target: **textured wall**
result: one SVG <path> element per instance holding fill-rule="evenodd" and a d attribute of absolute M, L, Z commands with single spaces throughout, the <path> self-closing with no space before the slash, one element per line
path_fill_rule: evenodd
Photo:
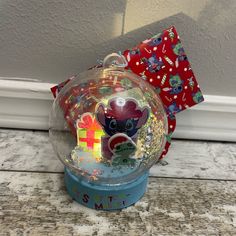
<path fill-rule="evenodd" d="M 70 75 L 83 70 L 95 63 L 97 59 L 102 59 L 107 53 L 125 49 L 153 34 L 173 24 L 177 27 L 190 60 L 204 93 L 213 94 L 236 96 L 236 19 L 236 0 L 171 0 L 150 0 L 146 1 L 140 0 L 101 0 L 97 1 L 47 0 L 0 0 L 0 76 L 27 77 L 49 82 L 58 82 Z"/>

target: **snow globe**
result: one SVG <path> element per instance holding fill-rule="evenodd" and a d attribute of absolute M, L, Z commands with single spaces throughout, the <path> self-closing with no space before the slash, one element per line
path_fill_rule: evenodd
<path fill-rule="evenodd" d="M 50 117 L 50 123 L 49 136 L 55 151 L 65 167 L 65 182 L 68 193 L 76 201 L 90 208 L 104 210 L 115 210 L 127 207 L 138 201 L 144 194 L 147 187 L 149 168 L 156 163 L 160 157 L 166 142 L 166 136 L 168 129 L 167 118 L 165 110 L 161 100 L 152 86 L 140 77 L 128 70 L 125 58 L 118 54 L 110 54 L 104 59 L 103 66 L 92 69 L 80 74 L 74 78 L 63 87 L 54 101 Z"/>

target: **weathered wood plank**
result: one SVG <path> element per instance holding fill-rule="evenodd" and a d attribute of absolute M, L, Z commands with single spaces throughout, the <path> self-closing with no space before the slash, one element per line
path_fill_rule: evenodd
<path fill-rule="evenodd" d="M 169 235 L 236 235 L 236 207 L 235 203 L 236 185 L 234 181 L 185 180 L 154 178 L 150 178 L 149 189 L 141 201 L 134 206 L 118 212 L 98 212 L 84 207 L 72 201 L 65 191 L 62 174 L 5 172 L 0 172 L 0 235 L 35 235 L 39 236 L 52 235 Z"/>
<path fill-rule="evenodd" d="M 171 177 L 190 178 L 222 179 L 227 179 L 236 180 L 236 143 L 226 143 L 214 142 L 200 141 L 178 140 L 173 140 L 172 145 L 169 150 L 167 157 L 163 160 L 168 162 L 168 166 L 161 166 L 155 165 L 151 170 L 151 175 L 166 177 L 171 176 Z"/>
<path fill-rule="evenodd" d="M 164 166 L 155 165 L 151 170 L 151 175 L 165 177 L 192 178 L 227 179 L 231 179 L 236 180 L 236 143 L 227 143 L 179 140 L 173 140 L 173 142 L 167 157 L 163 160 L 168 161 L 168 165 Z M 47 132 L 14 130 L 6 129 L 0 129 L 0 170 L 17 170 L 38 171 L 61 172 L 63 171 L 63 167 L 56 156 L 49 141 L 48 134 Z"/>
<path fill-rule="evenodd" d="M 36 171 L 63 172 L 63 166 L 56 156 L 56 155 L 49 140 L 48 132 L 38 131 L 22 130 L 0 129 L 0 169 L 5 170 L 19 170 Z"/>

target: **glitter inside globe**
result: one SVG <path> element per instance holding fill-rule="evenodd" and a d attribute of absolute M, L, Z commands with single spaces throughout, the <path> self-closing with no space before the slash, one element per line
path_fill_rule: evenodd
<path fill-rule="evenodd" d="M 104 67 L 92 69 L 78 75 L 65 85 L 57 96 L 54 102 L 50 117 L 50 130 L 49 128 L 50 139 L 58 156 L 65 166 L 79 178 L 85 181 L 103 185 L 118 185 L 122 183 L 128 183 L 144 173 L 159 159 L 165 145 L 167 130 L 167 117 L 161 100 L 155 91 L 153 87 L 140 77 L 129 71 L 117 66 L 107 66 Z"/>

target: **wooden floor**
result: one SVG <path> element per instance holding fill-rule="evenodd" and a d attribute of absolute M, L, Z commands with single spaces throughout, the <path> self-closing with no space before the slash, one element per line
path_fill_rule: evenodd
<path fill-rule="evenodd" d="M 136 205 L 118 212 L 106 212 L 90 210 L 72 201 L 66 192 L 63 180 L 63 166 L 57 159 L 52 149 L 46 132 L 38 132 L 1 129 L 0 134 L 0 235 L 79 235 L 159 235 L 232 235 L 236 236 L 236 143 L 221 143 L 194 141 L 174 140 L 170 152 L 162 165 L 157 165 L 152 168 L 148 191 L 142 199 Z"/>

